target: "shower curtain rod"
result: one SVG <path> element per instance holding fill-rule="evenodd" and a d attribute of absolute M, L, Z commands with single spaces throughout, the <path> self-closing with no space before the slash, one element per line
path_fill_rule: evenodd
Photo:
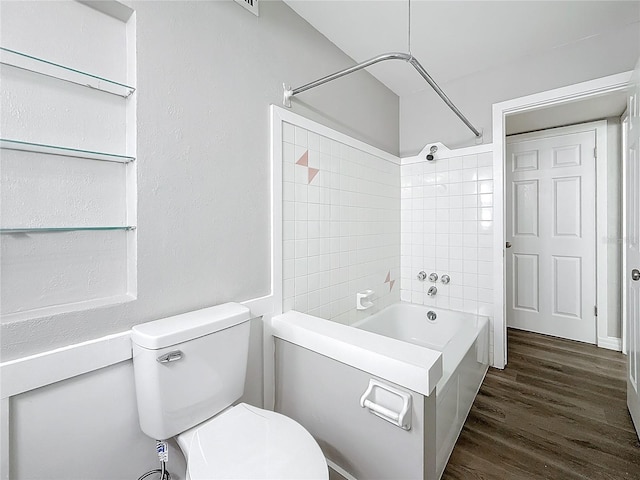
<path fill-rule="evenodd" d="M 284 90 L 284 100 L 283 102 L 286 107 L 291 107 L 290 98 L 305 91 L 316 87 L 380 62 L 388 60 L 402 60 L 410 63 L 427 82 L 447 105 L 474 134 L 478 138 L 482 137 L 482 133 L 478 131 L 453 103 L 436 83 L 416 58 L 408 53 L 391 53 L 383 54 L 345 69 L 326 76 L 322 78 L 297 88 L 293 89 L 283 84 Z"/>

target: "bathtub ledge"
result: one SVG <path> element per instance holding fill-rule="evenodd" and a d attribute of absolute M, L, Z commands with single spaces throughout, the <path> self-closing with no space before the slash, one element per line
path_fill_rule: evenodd
<path fill-rule="evenodd" d="M 426 396 L 435 393 L 435 387 L 443 373 L 442 356 L 440 352 L 334 322 L 294 311 L 291 311 L 271 318 L 273 336 L 341 362 Z"/>

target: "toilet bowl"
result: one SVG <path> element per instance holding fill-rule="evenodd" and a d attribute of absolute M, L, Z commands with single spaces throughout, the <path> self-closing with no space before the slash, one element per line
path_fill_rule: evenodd
<path fill-rule="evenodd" d="M 187 460 L 187 480 L 232 479 L 252 480 L 257 479 L 290 480 L 325 480 L 329 479 L 327 465 L 319 447 L 311 435 L 295 421 L 283 415 L 241 403 L 225 411 L 213 418 L 177 436 L 178 443 Z"/>
<path fill-rule="evenodd" d="M 242 305 L 229 303 L 162 319 L 135 326 L 132 331 L 134 373 L 139 420 L 142 431 L 153 439 L 162 440 L 175 437 L 187 461 L 187 478 L 191 480 L 237 479 L 248 480 L 328 480 L 328 467 L 321 450 L 311 435 L 300 425 L 286 416 L 242 403 L 233 406 L 243 396 L 246 377 L 250 326 L 250 310 Z"/>

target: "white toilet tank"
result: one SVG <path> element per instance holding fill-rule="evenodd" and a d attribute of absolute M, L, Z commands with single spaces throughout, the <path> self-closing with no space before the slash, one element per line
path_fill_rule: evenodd
<path fill-rule="evenodd" d="M 172 437 L 210 418 L 232 404 L 242 396 L 244 389 L 249 344 L 250 310 L 235 302 L 212 307 L 134 326 L 132 332 L 134 373 L 140 424 L 142 431 L 152 438 L 162 440 Z"/>

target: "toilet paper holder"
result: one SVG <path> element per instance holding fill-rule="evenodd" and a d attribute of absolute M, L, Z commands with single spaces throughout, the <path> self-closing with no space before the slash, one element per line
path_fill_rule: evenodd
<path fill-rule="evenodd" d="M 369 412 L 407 431 L 411 429 L 412 411 L 412 398 L 410 394 L 374 379 L 370 379 L 368 387 L 360 399 L 360 404 L 362 408 L 367 408 Z"/>

